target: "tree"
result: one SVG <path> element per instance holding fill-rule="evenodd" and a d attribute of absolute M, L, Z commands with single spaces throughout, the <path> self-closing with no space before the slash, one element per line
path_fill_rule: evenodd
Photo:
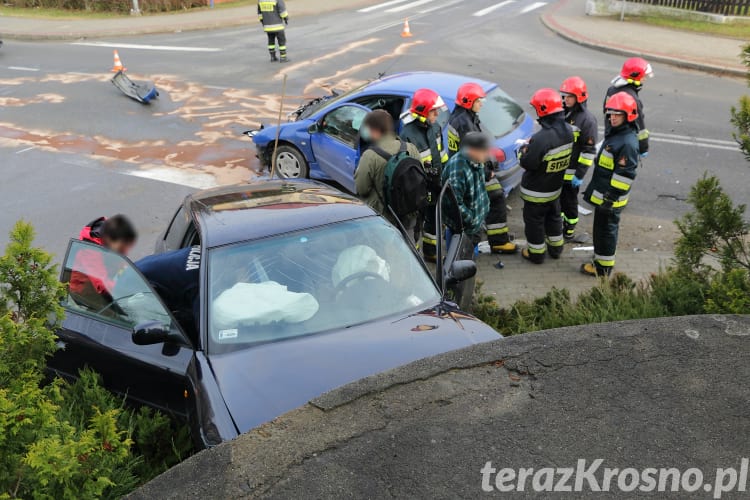
<path fill-rule="evenodd" d="M 738 107 L 731 107 L 731 122 L 737 130 L 733 135 L 739 144 L 747 160 L 750 161 L 750 96 L 745 95 L 740 98 Z M 743 49 L 742 56 L 743 63 L 750 69 L 750 44 Z M 748 72 L 748 83 L 750 83 L 750 72 Z"/>

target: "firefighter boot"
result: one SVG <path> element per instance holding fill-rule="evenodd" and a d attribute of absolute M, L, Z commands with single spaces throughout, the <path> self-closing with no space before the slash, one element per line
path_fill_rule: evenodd
<path fill-rule="evenodd" d="M 277 62 L 278 60 L 275 49 L 273 50 L 269 50 L 270 56 L 270 62 Z"/>
<path fill-rule="evenodd" d="M 538 253 L 530 252 L 528 248 L 524 248 L 521 253 L 522 257 L 527 260 L 535 264 L 542 264 L 545 259 L 545 253 L 547 252 L 542 253 Z"/>
<path fill-rule="evenodd" d="M 568 242 L 572 241 L 575 236 L 575 232 L 576 224 L 572 224 L 566 220 L 564 222 L 564 238 L 566 242 Z"/>
<path fill-rule="evenodd" d="M 511 241 L 502 244 L 494 245 L 491 248 L 492 253 L 505 254 L 515 254 L 518 250 L 517 245 Z"/>
<path fill-rule="evenodd" d="M 609 277 L 611 270 L 611 268 L 599 266 L 592 262 L 581 264 L 580 271 L 582 274 L 594 277 Z"/>

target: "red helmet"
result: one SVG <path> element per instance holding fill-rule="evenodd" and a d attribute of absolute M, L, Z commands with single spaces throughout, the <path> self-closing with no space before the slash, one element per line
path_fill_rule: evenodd
<path fill-rule="evenodd" d="M 638 116 L 637 104 L 634 98 L 626 92 L 618 92 L 610 97 L 605 104 L 605 110 L 607 114 L 616 113 L 625 114 L 628 122 L 632 122 L 636 120 Z"/>
<path fill-rule="evenodd" d="M 436 109 L 445 109 L 446 106 L 441 96 L 434 91 L 429 89 L 420 89 L 414 92 L 411 104 L 410 110 L 412 114 L 423 119 L 426 119 L 430 111 Z"/>
<path fill-rule="evenodd" d="M 559 92 L 549 88 L 543 88 L 536 91 L 531 98 L 530 103 L 534 108 L 539 118 L 563 111 L 562 99 Z"/>
<path fill-rule="evenodd" d="M 588 98 L 587 86 L 584 80 L 576 75 L 568 78 L 561 83 L 560 90 L 561 93 L 575 96 L 578 103 L 584 103 Z"/>
<path fill-rule="evenodd" d="M 653 76 L 653 71 L 650 64 L 642 58 L 636 57 L 626 60 L 619 75 L 629 83 L 640 85 L 647 78 Z"/>
<path fill-rule="evenodd" d="M 471 109 L 477 99 L 485 98 L 486 94 L 481 86 L 477 83 L 469 82 L 460 86 L 457 93 L 456 104 L 467 109 Z"/>

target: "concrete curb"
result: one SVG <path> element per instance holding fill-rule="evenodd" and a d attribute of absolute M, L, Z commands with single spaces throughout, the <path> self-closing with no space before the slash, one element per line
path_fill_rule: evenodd
<path fill-rule="evenodd" d="M 585 47 L 604 52 L 621 55 L 643 57 L 651 61 L 667 64 L 681 68 L 701 71 L 722 76 L 727 76 L 747 78 L 747 70 L 739 68 L 734 68 L 686 59 L 656 52 L 639 50 L 629 47 L 606 43 L 589 38 L 575 31 L 563 27 L 556 19 L 554 15 L 560 7 L 566 4 L 568 0 L 562 0 L 539 17 L 545 27 L 562 38 Z"/>

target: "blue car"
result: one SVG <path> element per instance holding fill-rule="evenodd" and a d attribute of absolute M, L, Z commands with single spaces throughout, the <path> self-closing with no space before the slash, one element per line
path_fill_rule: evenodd
<path fill-rule="evenodd" d="M 526 140 L 533 134 L 534 121 L 519 104 L 494 83 L 459 75 L 435 72 L 408 72 L 378 79 L 346 93 L 332 95 L 315 99 L 298 108 L 290 117 L 292 121 L 281 125 L 276 153 L 276 168 L 278 175 L 284 178 L 309 178 L 335 181 L 351 192 L 355 194 L 354 175 L 360 155 L 359 125 L 370 110 L 381 109 L 388 111 L 401 126 L 400 118 L 409 110 L 412 94 L 419 88 L 430 88 L 439 93 L 451 111 L 455 105 L 455 97 L 459 87 L 468 81 L 478 82 L 484 89 L 488 97 L 480 113 L 481 121 L 495 137 L 496 147 L 504 152 L 506 159 L 498 164 L 497 177 L 507 192 L 519 185 L 522 173 L 515 154 L 515 142 L 519 139 Z M 258 158 L 266 166 L 270 166 L 277 130 L 277 126 L 261 127 L 261 129 L 247 132 L 256 145 Z M 450 114 L 446 112 L 439 117 L 445 136 L 443 144 L 447 144 L 447 124 Z"/>

